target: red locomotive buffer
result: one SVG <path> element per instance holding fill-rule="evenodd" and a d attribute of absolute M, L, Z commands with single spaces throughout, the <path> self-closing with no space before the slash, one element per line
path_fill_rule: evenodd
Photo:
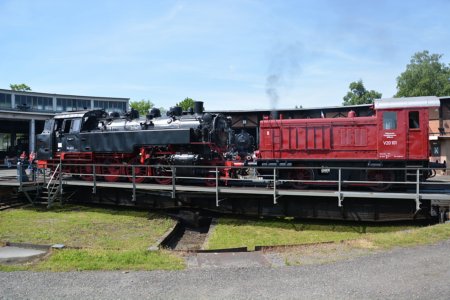
<path fill-rule="evenodd" d="M 290 179 L 307 180 L 336 180 L 338 175 L 329 168 L 334 167 L 359 167 L 365 170 L 344 171 L 342 179 L 360 181 L 368 180 L 387 181 L 403 181 L 414 178 L 408 178 L 408 172 L 404 171 L 382 170 L 382 168 L 429 167 L 428 116 L 430 107 L 439 107 L 439 100 L 435 97 L 419 97 L 415 98 L 384 99 L 376 100 L 374 106 L 375 115 L 367 117 L 356 117 L 354 112 L 350 111 L 347 118 L 286 119 L 271 120 L 267 119 L 260 122 L 260 161 L 258 165 L 274 165 L 300 167 L 306 167 L 302 170 L 291 171 L 285 176 Z M 372 187 L 377 190 L 382 190 L 388 188 L 388 183 Z M 425 179 L 430 176 L 431 172 L 425 170 L 421 175 L 421 179 Z M 297 188 L 305 187 L 305 185 L 297 185 Z M 309 169 L 314 167 L 319 167 L 319 169 Z"/>

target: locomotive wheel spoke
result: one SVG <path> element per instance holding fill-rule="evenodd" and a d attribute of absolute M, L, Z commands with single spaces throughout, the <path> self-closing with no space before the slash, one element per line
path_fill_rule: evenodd
<path fill-rule="evenodd" d="M 290 179 L 295 180 L 295 181 L 291 183 L 293 188 L 298 189 L 306 189 L 309 185 L 309 183 L 302 182 L 305 180 L 313 180 L 314 178 L 314 174 L 312 169 L 297 169 L 299 170 L 294 170 L 290 172 Z"/>
<path fill-rule="evenodd" d="M 152 171 L 154 176 L 158 176 L 154 179 L 156 183 L 164 185 L 167 185 L 172 183 L 172 177 L 171 179 L 172 173 L 172 172 L 169 166 L 165 165 L 156 165 L 158 166 L 154 167 Z"/>
<path fill-rule="evenodd" d="M 376 183 L 370 184 L 370 189 L 374 191 L 380 192 L 388 190 L 392 185 L 392 183 L 386 183 L 389 181 L 393 181 L 395 180 L 395 176 L 394 172 L 390 171 L 380 170 L 369 170 L 367 173 L 367 181 L 381 181 L 385 183 Z"/>
<path fill-rule="evenodd" d="M 119 176 L 123 173 L 122 171 L 123 167 L 116 165 L 120 163 L 118 160 L 104 160 L 106 161 L 102 164 L 107 164 L 105 165 L 111 164 L 111 166 L 103 166 L 102 168 L 102 172 L 104 176 L 105 181 L 110 182 L 116 182 L 118 181 L 120 177 Z"/>
<path fill-rule="evenodd" d="M 84 165 L 80 167 L 80 173 L 83 174 L 79 177 L 85 181 L 93 181 L 93 169 L 91 165 Z M 96 170 L 97 174 L 99 170 Z"/>
<path fill-rule="evenodd" d="M 135 159 L 131 160 L 129 164 L 130 164 L 126 169 L 127 177 L 130 182 L 133 182 L 133 167 L 134 169 L 135 179 L 134 179 L 136 183 L 141 183 L 146 182 L 147 178 L 143 176 L 148 176 L 149 168 L 144 165 L 141 165 L 139 159 Z"/>

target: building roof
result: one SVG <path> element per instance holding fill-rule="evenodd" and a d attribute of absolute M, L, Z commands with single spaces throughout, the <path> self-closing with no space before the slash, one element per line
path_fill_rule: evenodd
<path fill-rule="evenodd" d="M 5 93 L 22 95 L 31 96 L 47 97 L 68 98 L 84 99 L 95 100 L 106 100 L 104 99 L 113 100 L 127 101 L 131 100 L 129 98 L 109 97 L 87 96 L 74 95 L 60 94 L 48 93 L 44 93 L 29 91 L 17 91 L 4 89 L 0 89 L 0 93 Z"/>
<path fill-rule="evenodd" d="M 244 113 L 248 112 L 261 113 L 274 111 L 281 112 L 291 112 L 306 111 L 319 110 L 317 111 L 324 110 L 345 110 L 361 108 L 364 109 L 370 108 L 374 104 L 362 104 L 360 105 L 337 106 L 318 107 L 306 108 L 289 108 L 281 109 L 283 108 L 277 109 L 279 108 L 273 109 L 266 109 L 232 110 L 219 110 L 209 111 L 211 112 L 222 113 L 226 114 L 235 113 Z"/>

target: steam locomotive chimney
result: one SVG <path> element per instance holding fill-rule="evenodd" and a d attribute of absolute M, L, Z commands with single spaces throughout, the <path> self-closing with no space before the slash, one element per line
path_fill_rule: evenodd
<path fill-rule="evenodd" d="M 203 102 L 201 101 L 195 101 L 194 104 L 194 113 L 197 114 L 202 114 L 204 109 L 203 106 Z"/>

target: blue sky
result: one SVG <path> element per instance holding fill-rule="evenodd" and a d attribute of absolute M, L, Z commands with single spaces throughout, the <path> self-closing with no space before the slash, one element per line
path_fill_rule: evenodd
<path fill-rule="evenodd" d="M 350 82 L 362 79 L 367 89 L 375 89 L 390 98 L 396 91 L 396 77 L 404 70 L 413 53 L 427 49 L 432 53 L 444 54 L 443 62 L 450 63 L 450 23 L 447 16 L 450 11 L 450 0 L 408 1 L 359 0 L 263 1 L 48 1 L 0 0 L 0 88 L 9 88 L 9 83 L 27 83 L 35 92 L 42 92 L 98 96 L 128 97 L 134 100 L 149 99 L 158 106 L 169 107 L 187 97 L 204 101 L 206 109 L 292 108 L 296 106 L 311 107 L 340 105 Z"/>

